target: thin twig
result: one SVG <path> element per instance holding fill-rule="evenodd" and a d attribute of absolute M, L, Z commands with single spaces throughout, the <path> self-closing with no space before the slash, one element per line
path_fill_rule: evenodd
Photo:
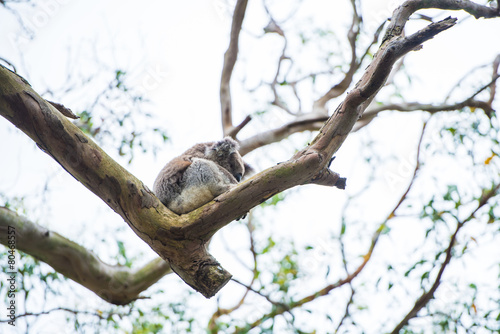
<path fill-rule="evenodd" d="M 369 109 L 364 113 L 360 119 L 360 121 L 365 121 L 364 126 L 368 124 L 367 121 L 374 118 L 379 113 L 383 111 L 390 110 L 405 112 L 421 110 L 432 114 L 444 111 L 452 111 L 461 109 L 467 107 L 481 108 L 489 115 L 493 110 L 489 102 L 479 101 L 474 99 L 479 93 L 492 86 L 500 76 L 500 74 L 495 74 L 491 80 L 476 91 L 469 97 L 462 101 L 454 104 L 443 104 L 439 105 L 427 104 L 423 104 L 415 102 L 402 103 L 398 104 L 389 104 Z M 361 127 L 356 128 L 358 131 Z"/>
<path fill-rule="evenodd" d="M 356 44 L 357 39 L 360 32 L 360 28 L 362 20 L 358 13 L 357 5 L 355 0 L 351 0 L 351 4 L 353 9 L 352 20 L 347 36 L 350 46 L 351 54 L 351 58 L 349 66 L 349 70 L 345 73 L 344 78 L 330 89 L 327 93 L 314 102 L 313 107 L 313 112 L 327 114 L 326 103 L 332 99 L 341 95 L 345 92 L 352 82 L 354 75 L 359 67 L 360 63 L 357 59 L 356 50 L 357 45 Z"/>
<path fill-rule="evenodd" d="M 446 104 L 447 100 L 448 101 L 455 90 L 455 89 L 459 88 L 462 82 L 468 77 L 474 74 L 474 72 L 481 69 L 489 65 L 484 64 L 482 65 L 480 65 L 471 69 L 458 80 L 451 88 L 443 101 L 443 104 Z"/>
<path fill-rule="evenodd" d="M 216 320 L 223 315 L 229 314 L 243 306 L 250 291 L 255 292 L 252 287 L 257 277 L 258 267 L 257 257 L 258 255 L 255 249 L 255 243 L 253 235 L 254 231 L 254 227 L 252 223 L 252 212 L 251 210 L 248 216 L 247 227 L 249 233 L 250 249 L 253 259 L 252 277 L 251 282 L 247 285 L 240 282 L 233 278 L 232 280 L 237 283 L 245 287 L 246 291 L 237 303 L 232 307 L 223 309 L 218 307 L 216 312 L 212 316 L 209 322 L 208 328 L 212 333 L 217 333 Z M 259 294 L 260 295 L 265 297 L 268 301 L 272 302 L 269 297 Z"/>
<path fill-rule="evenodd" d="M 33 316 L 37 317 L 41 315 L 45 315 L 49 314 L 53 312 L 60 311 L 68 312 L 73 314 L 78 315 L 82 314 L 95 316 L 102 320 L 102 319 L 106 319 L 108 316 L 104 316 L 98 312 L 94 312 L 81 310 L 75 310 L 67 308 L 61 307 L 57 307 L 59 308 L 54 308 L 46 311 L 36 312 L 37 313 L 27 312 L 23 314 L 16 315 L 16 319 L 19 319 L 25 317 L 29 317 Z M 0 323 L 4 322 L 8 322 L 12 320 L 8 319 L 6 320 L 0 320 Z"/>
<path fill-rule="evenodd" d="M 395 334 L 400 333 L 401 329 L 407 325 L 410 319 L 416 317 L 419 311 L 428 304 L 429 300 L 433 299 L 435 293 L 441 282 L 442 276 L 452 257 L 452 251 L 455 244 L 457 235 L 460 229 L 468 222 L 474 218 L 477 211 L 487 204 L 489 200 L 497 195 L 500 188 L 500 184 L 498 184 L 487 191 L 485 191 L 479 200 L 478 205 L 467 218 L 460 222 L 457 222 L 457 226 L 452 236 L 451 236 L 449 244 L 446 251 L 446 257 L 442 264 L 431 288 L 420 296 L 415 303 L 413 308 L 409 311 L 403 319 L 394 329 L 390 334 Z"/>

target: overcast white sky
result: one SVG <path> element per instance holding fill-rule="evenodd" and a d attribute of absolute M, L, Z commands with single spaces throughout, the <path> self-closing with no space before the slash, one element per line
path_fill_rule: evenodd
<path fill-rule="evenodd" d="M 107 67 L 128 68 L 137 84 L 151 101 L 156 113 L 151 121 L 164 124 L 173 141 L 157 157 L 145 156 L 127 168 L 151 187 L 157 173 L 165 162 L 195 142 L 211 140 L 221 137 L 218 93 L 223 54 L 227 46 L 231 12 L 225 1 L 145 1 L 51 0 L 46 0 L 38 7 L 23 11 L 23 20 L 35 34 L 33 39 L 29 39 L 12 14 L 0 9 L 0 56 L 15 64 L 20 74 L 28 79 L 34 89 L 41 93 L 48 88 L 59 89 L 65 84 L 69 69 L 82 73 L 94 73 L 92 62 L 98 59 Z M 12 196 L 27 196 L 28 217 L 37 217 L 40 223 L 92 249 L 103 259 L 111 262 L 117 251 L 105 241 L 117 226 L 124 226 L 120 218 L 92 194 L 68 175 L 53 161 L 34 146 L 33 142 L 0 117 L 0 192 Z M 455 82 L 464 74 L 463 69 L 490 62 L 500 51 L 497 33 L 500 29 L 500 22 L 468 19 L 464 23 L 425 44 L 424 49 L 407 57 L 407 65 L 414 76 L 416 90 L 413 94 L 423 102 L 438 101 L 449 88 L 442 81 Z M 329 235 L 337 221 L 311 216 L 317 197 L 340 206 L 345 195 L 336 189 L 308 186 L 299 192 L 293 192 L 278 212 L 269 214 L 268 218 L 274 232 L 283 228 L 299 242 L 309 243 L 320 242 Z M 391 145 L 404 161 L 411 159 L 419 129 L 420 115 L 392 117 L 392 127 L 375 126 L 370 135 L 381 140 L 382 145 Z M 340 26 L 348 24 L 349 18 L 340 7 L 350 8 L 348 1 L 316 1 L 304 1 L 301 13 L 315 13 L 315 22 L 334 22 Z M 363 5 L 364 26 L 375 28 L 384 18 L 389 17 L 398 1 L 364 0 Z M 346 143 L 335 162 L 338 171 L 349 177 L 350 186 L 357 187 L 352 167 L 356 158 L 348 153 L 360 147 L 362 138 L 352 136 Z M 257 34 L 267 24 L 266 18 L 251 3 L 246 20 L 250 21 L 246 31 Z M 246 51 L 247 66 L 272 69 L 275 63 L 264 65 L 265 52 L 242 45 L 242 50 Z M 130 231 L 125 227 L 119 236 L 145 254 L 145 258 L 152 258 L 155 254 Z M 239 264 L 224 254 L 226 250 L 212 242 L 213 254 L 232 274 L 237 274 Z M 47 207 L 32 207 L 31 201 L 38 203 L 47 176 L 51 178 Z M 252 111 L 252 105 L 240 102 L 235 94 L 236 122 Z M 71 95 L 72 100 L 59 101 L 77 111 L 80 99 L 85 99 L 85 93 Z M 370 208 L 371 215 L 384 215 L 393 203 L 388 199 L 387 207 Z M 403 246 L 414 233 L 403 228 L 399 234 Z M 260 168 L 266 168 L 254 153 L 249 159 Z M 276 52 L 282 46 L 270 43 L 268 52 Z M 409 29 L 414 29 L 422 23 L 411 23 Z M 410 122 L 416 127 L 400 126 Z M 302 224 L 307 219 L 315 224 Z M 450 15 L 464 17 L 459 12 Z M 169 277 L 169 285 L 176 279 Z M 389 195 L 393 189 L 384 189 Z M 231 233 L 239 234 L 237 227 Z"/>

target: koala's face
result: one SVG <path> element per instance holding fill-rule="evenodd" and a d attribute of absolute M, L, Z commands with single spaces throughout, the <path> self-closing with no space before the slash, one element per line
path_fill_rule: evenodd
<path fill-rule="evenodd" d="M 242 176 L 244 175 L 245 169 L 243 161 L 240 155 L 237 151 L 235 151 L 229 155 L 229 158 L 227 162 L 229 167 L 225 167 L 235 178 L 238 182 L 241 181 Z"/>
<path fill-rule="evenodd" d="M 241 156 L 238 151 L 238 145 L 235 141 L 227 137 L 222 140 L 218 142 L 212 143 L 207 149 L 205 153 L 205 157 L 215 162 L 224 168 L 231 173 L 238 182 L 240 181 L 245 172 L 244 163 Z"/>

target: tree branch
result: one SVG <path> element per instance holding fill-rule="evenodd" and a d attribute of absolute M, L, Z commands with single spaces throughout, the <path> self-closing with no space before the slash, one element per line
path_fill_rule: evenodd
<path fill-rule="evenodd" d="M 297 154 L 303 154 L 309 150 L 320 153 L 325 158 L 331 157 L 336 152 L 352 129 L 355 123 L 378 92 L 383 86 L 396 60 L 400 58 L 410 51 L 415 49 L 422 43 L 432 38 L 438 33 L 451 27 L 455 24 L 456 19 L 448 18 L 437 23 L 433 23 L 414 34 L 405 38 L 399 36 L 395 36 L 383 43 L 372 62 L 368 67 L 361 79 L 338 107 L 334 113 L 326 123 L 309 147 Z"/>
<path fill-rule="evenodd" d="M 249 115 L 247 115 L 243 121 L 238 125 L 233 127 L 232 129 L 227 135 L 233 138 L 236 138 L 237 134 L 252 120 L 252 117 Z"/>
<path fill-rule="evenodd" d="M 362 263 L 358 266 L 354 272 L 348 275 L 343 279 L 340 280 L 335 283 L 327 285 L 326 287 L 297 301 L 292 302 L 289 304 L 281 304 L 272 302 L 274 306 L 272 311 L 265 315 L 261 318 L 248 325 L 245 329 L 246 330 L 254 328 L 258 326 L 268 319 L 270 319 L 289 311 L 295 308 L 300 307 L 320 297 L 326 296 L 333 290 L 342 286 L 346 284 L 350 284 L 354 278 L 358 276 L 364 268 L 370 259 L 375 245 L 376 241 L 373 241 L 369 251 L 363 258 Z M 243 331 L 237 331 L 234 333 L 240 333 Z"/>
<path fill-rule="evenodd" d="M 278 142 L 286 138 L 292 134 L 298 132 L 319 130 L 323 124 L 328 118 L 328 116 L 320 115 L 307 114 L 277 128 L 262 132 L 246 139 L 240 141 L 240 148 L 239 152 L 243 156 L 254 150 L 272 143 Z"/>
<path fill-rule="evenodd" d="M 389 104 L 377 107 L 369 110 L 362 116 L 360 120 L 365 120 L 369 118 L 372 118 L 382 111 L 391 110 L 406 112 L 415 111 L 419 110 L 427 112 L 431 114 L 437 113 L 443 111 L 450 111 L 457 110 L 461 109 L 465 107 L 480 108 L 484 110 L 488 113 L 493 111 L 487 102 L 479 101 L 471 99 L 466 100 L 455 104 L 445 104 L 441 105 L 427 104 L 423 104 L 415 102 L 402 103 L 396 104 Z"/>
<path fill-rule="evenodd" d="M 232 107 L 230 87 L 230 82 L 233 70 L 237 59 L 238 51 L 238 41 L 247 5 L 247 0 L 238 0 L 234 10 L 230 38 L 230 42 L 227 50 L 224 55 L 224 60 L 221 78 L 220 91 L 220 97 L 222 121 L 224 136 L 230 135 L 233 130 L 232 115 Z"/>
<path fill-rule="evenodd" d="M 104 315 L 99 310 L 93 311 L 89 311 L 73 309 L 62 307 L 58 307 L 56 308 L 50 309 L 45 311 L 37 312 L 36 313 L 28 312 L 22 314 L 16 315 L 16 319 L 19 319 L 25 317 L 38 317 L 42 315 L 45 315 L 60 311 L 71 313 L 75 315 L 89 315 L 94 316 L 100 319 L 106 319 L 110 316 L 115 314 L 117 313 L 111 313 Z M 5 322 L 10 322 L 10 318 L 5 320 L 0 320 L 0 323 Z"/>
<path fill-rule="evenodd" d="M 297 132 L 312 131 L 316 131 L 320 129 L 327 116 L 324 111 L 325 106 L 328 101 L 343 94 L 353 80 L 349 73 L 358 69 L 361 63 L 368 53 L 369 48 L 377 41 L 384 24 L 380 25 L 375 34 L 372 42 L 361 58 L 356 63 L 355 54 L 355 38 L 359 32 L 359 22 L 360 18 L 358 18 L 355 4 L 353 2 L 353 20 L 348 35 L 351 47 L 351 58 L 350 69 L 342 81 L 338 84 L 332 87 L 326 94 L 316 101 L 313 109 L 321 112 L 313 112 L 302 116 L 278 128 L 272 129 L 241 141 L 241 149 L 242 155 L 246 154 L 258 148 L 281 140 Z M 425 8 L 462 9 L 470 12 L 481 13 L 485 15 L 484 17 L 498 17 L 500 14 L 494 15 L 495 10 L 487 6 L 485 10 L 478 8 L 482 6 L 472 3 L 467 3 L 459 5 L 455 4 L 450 0 L 438 0 L 426 2 L 425 3 L 421 0 L 411 0 L 406 2 L 395 10 L 391 25 L 388 29 L 384 38 L 384 42 L 388 41 L 390 36 L 397 37 L 402 32 L 406 22 L 403 17 L 408 18 L 416 10 Z M 362 116 L 354 130 L 358 130 L 370 122 L 374 116 L 371 112 Z M 482 102 L 473 100 L 467 101 L 467 105 L 482 108 L 486 111 L 492 109 Z M 399 22 L 397 28 L 394 24 L 395 17 L 399 18 Z M 405 15 L 402 16 L 400 12 L 404 10 Z M 399 34 L 395 33 L 399 30 Z"/>
<path fill-rule="evenodd" d="M 332 99 L 342 95 L 348 88 L 352 82 L 354 75 L 360 66 L 360 62 L 358 62 L 356 52 L 356 41 L 360 31 L 360 26 L 362 21 L 357 9 L 355 0 L 351 0 L 351 4 L 353 9 L 353 17 L 351 25 L 347 35 L 351 50 L 351 58 L 349 68 L 344 77 L 339 83 L 334 86 L 324 95 L 313 103 L 313 112 L 316 113 L 327 115 L 326 103 Z"/>
<path fill-rule="evenodd" d="M 495 72 L 491 81 L 479 89 L 468 98 L 460 102 L 452 104 L 423 104 L 416 102 L 410 102 L 395 104 L 388 104 L 376 107 L 370 108 L 363 114 L 355 128 L 354 131 L 358 130 L 370 123 L 381 111 L 392 110 L 404 112 L 408 112 L 420 110 L 432 114 L 444 111 L 450 111 L 462 109 L 463 107 L 478 108 L 484 110 L 485 114 L 489 116 L 495 111 L 492 107 L 492 102 L 495 96 L 495 85 L 500 75 Z M 478 94 L 489 87 L 490 89 L 490 100 L 486 102 L 474 99 Z"/>
<path fill-rule="evenodd" d="M 213 296 L 232 276 L 225 270 L 207 252 L 204 242 L 190 238 L 179 239 L 175 237 L 175 228 L 181 223 L 178 215 L 168 210 L 145 185 L 112 159 L 80 130 L 58 111 L 35 92 L 24 79 L 0 65 L 0 114 L 28 135 L 41 149 L 55 160 L 69 173 L 100 198 L 126 221 L 135 233 L 164 259 L 169 261 L 171 268 L 188 284 L 207 297 Z"/>
<path fill-rule="evenodd" d="M 462 221 L 457 223 L 456 229 L 450 239 L 450 241 L 446 251 L 446 255 L 445 259 L 441 265 L 438 273 L 431 288 L 420 296 L 415 303 L 414 306 L 403 319 L 394 329 L 390 334 L 395 334 L 400 333 L 401 329 L 408 324 L 409 320 L 417 316 L 419 311 L 428 304 L 428 302 L 434 298 L 434 294 L 439 286 L 440 285 L 442 276 L 446 268 L 451 261 L 453 248 L 455 245 L 457 235 L 459 231 L 464 225 L 475 217 L 476 212 L 484 206 L 492 198 L 498 195 L 498 192 L 500 188 L 500 184 L 498 184 L 489 190 L 484 192 L 480 199 L 477 207 L 467 218 Z"/>
<path fill-rule="evenodd" d="M 316 131 L 320 129 L 323 124 L 328 118 L 325 105 L 330 100 L 343 94 L 351 83 L 354 75 L 363 61 L 369 53 L 369 49 L 377 42 L 385 22 L 379 26 L 375 33 L 372 41 L 360 59 L 356 59 L 356 40 L 360 32 L 361 18 L 358 13 L 356 5 L 354 0 L 352 0 L 353 12 L 353 18 L 352 23 L 347 35 L 351 48 L 351 60 L 349 69 L 344 78 L 341 82 L 334 86 L 322 97 L 313 103 L 313 112 L 302 114 L 299 100 L 299 108 L 298 112 L 292 112 L 286 106 L 281 104 L 276 88 L 277 83 L 276 79 L 279 72 L 281 61 L 285 58 L 286 38 L 283 31 L 276 24 L 272 25 L 273 21 L 270 13 L 272 29 L 268 28 L 269 32 L 276 32 L 285 39 L 285 44 L 278 65 L 277 73 L 271 86 L 274 96 L 273 104 L 293 115 L 298 115 L 294 120 L 277 128 L 263 132 L 241 141 L 240 149 L 240 153 L 244 155 L 256 149 L 282 140 L 295 133 L 307 131 Z M 321 73 L 311 74 L 293 81 L 289 81 L 288 84 L 293 87 L 299 82 L 309 77 L 321 74 L 331 74 L 331 71 Z"/>
<path fill-rule="evenodd" d="M 167 262 L 160 258 L 156 258 L 141 268 L 133 270 L 127 267 L 109 265 L 101 261 L 94 253 L 54 232 L 34 223 L 6 208 L 0 206 L 0 230 L 7 230 L 8 227 L 15 228 L 16 242 L 16 248 L 48 264 L 58 272 L 89 289 L 108 302 L 119 305 L 124 305 L 139 298 L 139 294 L 155 283 L 164 276 L 172 272 Z M 7 233 L 1 233 L 0 243 L 8 247 Z"/>
<path fill-rule="evenodd" d="M 59 164 L 121 216 L 135 233 L 164 259 L 169 261 L 171 268 L 189 285 L 207 297 L 211 297 L 225 285 L 231 276 L 206 250 L 206 244 L 216 231 L 247 212 L 252 208 L 278 193 L 295 186 L 313 182 L 319 178 L 322 184 L 335 185 L 335 178 L 322 178 L 334 172 L 327 171 L 331 158 L 351 131 L 355 123 L 383 85 L 395 61 L 438 33 L 453 26 L 456 20 L 450 18 L 435 23 L 408 37 L 402 38 L 393 26 L 370 65 L 358 83 L 328 120 L 312 143 L 285 162 L 270 168 L 239 184 L 213 201 L 187 214 L 179 216 L 167 209 L 143 183 L 114 161 L 99 147 L 58 111 L 44 100 L 19 76 L 0 66 L 0 114 L 32 138 L 42 150 L 55 159 Z M 222 80 L 227 89 L 223 96 L 229 97 L 229 80 L 235 60 L 237 49 L 234 45 L 241 27 L 246 1 L 238 1 L 233 24 L 232 37 Z M 223 102 L 223 115 L 230 115 L 230 104 Z M 421 3 L 446 3 L 451 1 L 421 1 Z M 396 9 L 394 22 L 404 25 L 398 18 Z"/>
<path fill-rule="evenodd" d="M 395 217 L 395 213 L 401 205 L 412 187 L 420 166 L 419 161 L 421 144 L 425 131 L 426 123 L 424 123 L 421 135 L 419 140 L 416 159 L 417 161 L 411 181 L 406 190 L 402 195 L 400 199 L 392 211 L 373 233 L 368 251 L 362 256 L 363 261 L 361 263 L 352 273 L 349 273 L 344 261 L 345 270 L 347 274 L 345 278 L 340 280 L 335 283 L 327 285 L 322 289 L 302 298 L 297 301 L 281 307 L 277 306 L 273 311 L 267 314 L 250 325 L 250 328 L 255 328 L 267 319 L 272 318 L 289 311 L 294 308 L 300 307 L 320 297 L 328 295 L 331 291 L 340 287 L 346 284 L 350 284 L 360 274 L 372 257 L 375 248 L 381 235 L 389 221 Z M 354 291 L 351 285 L 351 288 L 351 299 L 346 307 L 345 314 L 341 321 L 348 315 L 348 309 L 353 297 Z M 345 260 L 343 241 L 341 241 L 341 250 L 343 259 Z M 340 322 L 338 328 L 339 328 L 341 323 Z"/>
<path fill-rule="evenodd" d="M 496 80 L 500 75 L 498 71 L 500 64 L 500 53 L 495 59 L 492 65 L 492 82 L 490 86 L 490 97 L 487 103 L 491 106 L 495 98 L 496 94 Z"/>
<path fill-rule="evenodd" d="M 31 88 L 27 82 L 4 67 L 0 67 L 0 114 L 32 138 L 42 150 L 56 160 L 62 167 L 101 199 L 124 219 L 137 235 L 164 259 L 169 261 L 171 268 L 189 285 L 207 297 L 211 297 L 228 282 L 231 276 L 206 250 L 206 245 L 212 235 L 219 229 L 273 195 L 296 185 L 308 183 L 313 179 L 319 165 L 315 155 L 307 156 L 299 162 L 292 162 L 269 169 L 263 174 L 239 185 L 236 192 L 227 192 L 210 203 L 185 215 L 179 216 L 168 210 L 147 187 L 112 159 L 80 130 L 51 105 L 44 100 Z"/>
<path fill-rule="evenodd" d="M 264 295 L 260 292 L 253 289 L 252 287 L 254 283 L 259 275 L 258 266 L 258 255 L 255 247 L 254 232 L 255 228 L 252 222 L 252 212 L 250 212 L 248 221 L 246 226 L 249 234 L 250 250 L 252 255 L 253 261 L 253 268 L 249 268 L 252 272 L 251 283 L 245 284 L 233 278 L 231 279 L 235 282 L 246 288 L 246 290 L 243 295 L 240 299 L 235 305 L 231 307 L 226 309 L 222 309 L 218 307 L 217 311 L 213 314 L 209 322 L 209 331 L 212 333 L 218 333 L 217 319 L 223 315 L 229 314 L 240 308 L 244 303 L 250 291 L 255 293 L 264 298 L 273 305 L 277 305 L 279 304 L 270 299 L 269 296 Z M 238 262 L 239 260 L 244 267 L 245 265 L 241 259 L 237 258 Z"/>
<path fill-rule="evenodd" d="M 396 8 L 391 19 L 391 22 L 387 30 L 384 38 L 382 44 L 388 40 L 392 39 L 393 37 L 401 35 L 401 34 L 406 23 L 410 16 L 415 12 L 421 9 L 430 8 L 449 10 L 463 10 L 472 15 L 477 19 L 480 18 L 492 18 L 500 16 L 500 12 L 498 6 L 497 8 L 480 5 L 468 0 L 432 0 L 428 1 L 424 0 L 407 0 L 400 6 Z"/>

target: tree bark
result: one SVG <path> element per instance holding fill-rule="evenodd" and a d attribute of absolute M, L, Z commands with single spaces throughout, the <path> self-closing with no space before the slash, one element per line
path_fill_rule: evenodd
<path fill-rule="evenodd" d="M 153 193 L 140 181 L 112 159 L 99 147 L 56 109 L 37 94 L 25 80 L 3 67 L 0 68 L 0 114 L 32 138 L 43 151 L 51 156 L 69 173 L 104 201 L 127 222 L 134 232 L 164 259 L 169 261 L 171 268 L 188 284 L 207 297 L 211 297 L 227 283 L 231 276 L 206 250 L 206 244 L 216 231 L 254 207 L 276 194 L 297 185 L 316 183 L 332 186 L 339 185 L 339 176 L 328 169 L 329 160 L 342 143 L 363 111 L 384 83 L 394 61 L 419 44 L 444 29 L 428 29 L 430 34 L 424 34 L 387 44 L 355 88 L 327 122 L 311 145 L 298 153 L 288 161 L 266 170 L 218 197 L 213 201 L 185 215 L 177 216 L 162 205 Z M 433 27 L 451 26 L 455 21 L 449 20 L 441 24 L 434 24 Z"/>
<path fill-rule="evenodd" d="M 139 298 L 139 294 L 155 283 L 165 275 L 172 272 L 168 263 L 160 258 L 154 259 L 141 268 L 134 270 L 124 266 L 112 266 L 101 261 L 93 252 L 89 251 L 80 245 L 65 238 L 57 233 L 53 232 L 18 215 L 14 212 L 6 208 L 0 207 L 0 230 L 14 229 L 16 248 L 48 264 L 60 273 L 94 292 L 103 299 L 113 304 L 124 305 Z M 1 243 L 7 246 L 6 233 L 0 233 Z"/>
<path fill-rule="evenodd" d="M 220 97 L 222 121 L 224 136 L 230 136 L 234 137 L 239 130 L 233 127 L 232 114 L 232 107 L 230 82 L 234 67 L 236 63 L 239 48 L 238 46 L 240 33 L 247 6 L 247 0 L 238 0 L 234 10 L 231 30 L 229 47 L 228 48 L 224 55 L 224 60 L 221 78 L 220 91 Z"/>
<path fill-rule="evenodd" d="M 173 231 L 183 222 L 179 217 L 167 209 L 146 186 L 111 158 L 78 128 L 50 104 L 39 96 L 23 78 L 3 67 L 0 67 L 0 114 L 24 132 L 37 143 L 38 147 L 55 159 L 64 169 L 100 198 L 126 221 L 136 234 L 163 258 L 169 262 L 173 270 L 195 289 L 208 297 L 213 296 L 231 277 L 205 250 L 204 242 L 196 240 L 165 239 L 166 231 Z"/>
<path fill-rule="evenodd" d="M 324 125 L 312 143 L 285 162 L 261 172 L 203 206 L 187 214 L 179 216 L 168 210 L 145 185 L 112 159 L 98 146 L 57 110 L 38 95 L 23 78 L 0 66 L 0 114 L 32 138 L 42 150 L 55 159 L 60 165 L 122 217 L 138 236 L 170 264 L 171 268 L 188 284 L 208 298 L 212 296 L 227 283 L 231 276 L 206 250 L 206 244 L 216 231 L 247 212 L 253 207 L 280 192 L 295 186 L 310 183 L 341 187 L 345 184 L 342 179 L 328 168 L 332 155 L 338 150 L 358 119 L 384 84 L 395 61 L 410 51 L 418 49 L 420 44 L 454 25 L 456 20 L 451 18 L 435 23 L 406 38 L 401 37 L 402 28 L 412 11 L 437 4 L 442 8 L 446 5 L 472 11 L 476 16 L 478 9 L 469 1 L 437 0 L 433 1 L 409 0 L 396 10 L 390 27 L 378 52 L 360 80 Z"/>

